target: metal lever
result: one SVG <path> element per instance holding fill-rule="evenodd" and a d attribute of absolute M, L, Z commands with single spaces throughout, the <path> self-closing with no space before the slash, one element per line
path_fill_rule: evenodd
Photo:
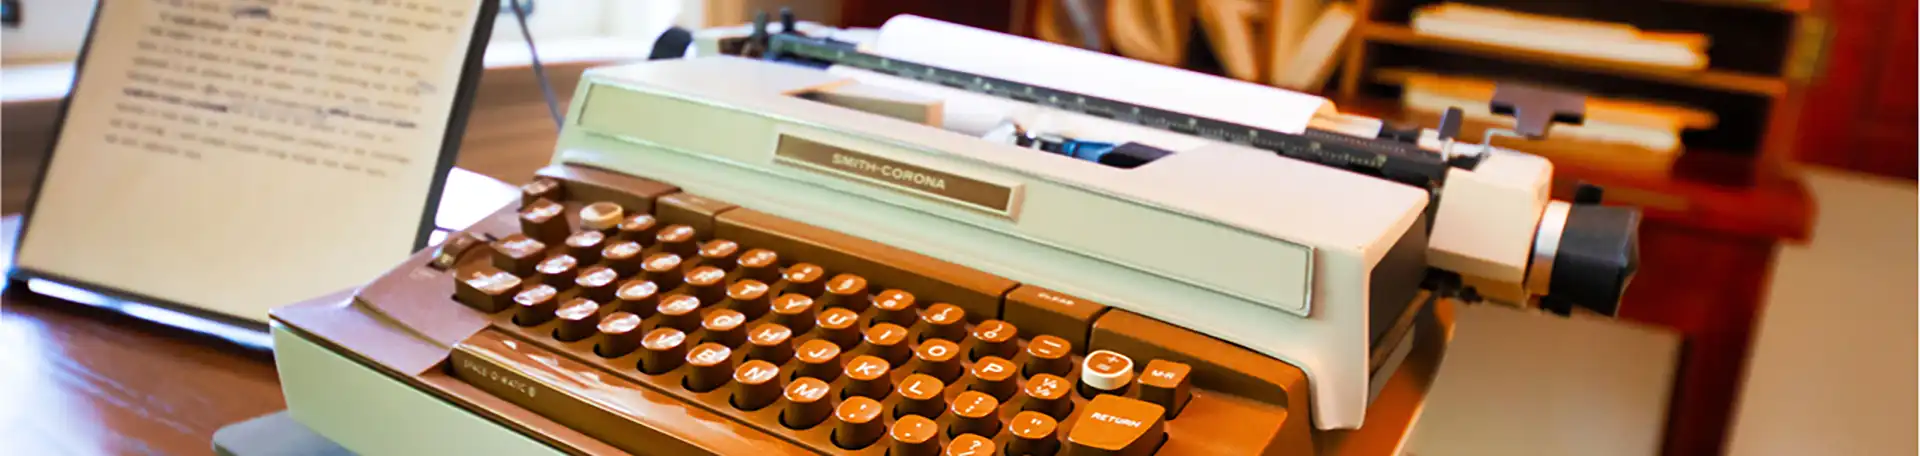
<path fill-rule="evenodd" d="M 1577 125 L 1584 123 L 1586 99 L 1584 95 L 1521 84 L 1501 84 L 1496 87 L 1490 103 L 1491 111 L 1495 114 L 1512 116 L 1515 120 L 1514 134 L 1530 139 L 1540 139 L 1546 136 L 1551 126 L 1556 122 Z"/>
<path fill-rule="evenodd" d="M 1444 142 L 1449 142 L 1458 137 L 1462 128 L 1464 115 L 1462 109 L 1457 107 L 1448 107 L 1441 116 L 1437 128 L 1438 138 Z"/>

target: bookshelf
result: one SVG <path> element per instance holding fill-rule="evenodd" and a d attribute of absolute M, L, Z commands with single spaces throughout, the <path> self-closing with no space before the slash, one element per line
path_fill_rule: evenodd
<path fill-rule="evenodd" d="M 1461 3 L 1527 13 L 1627 24 L 1642 30 L 1692 32 L 1707 36 L 1705 68 L 1693 70 L 1554 53 L 1422 33 L 1413 27 L 1413 11 L 1441 2 L 1430 0 L 1354 0 L 1357 18 L 1329 95 L 1346 111 L 1431 126 L 1438 116 L 1404 108 L 1398 74 L 1414 72 L 1556 86 L 1598 97 L 1653 101 L 1706 111 L 1718 118 L 1711 126 L 1680 133 L 1681 150 L 1661 156 L 1643 149 L 1595 147 L 1551 136 L 1543 142 L 1497 144 L 1542 155 L 1554 161 L 1556 197 L 1565 197 L 1575 182 L 1591 182 L 1606 187 L 1609 203 L 1638 206 L 1645 211 L 1641 242 L 1643 264 L 1620 318 L 1674 328 L 1687 336 L 1686 361 L 1673 391 L 1664 455 L 1722 454 L 1738 395 L 1751 331 L 1764 304 L 1762 287 L 1776 245 L 1808 239 L 1813 208 L 1793 164 L 1798 127 L 1810 84 L 1822 71 L 1822 50 L 1833 31 L 1826 18 L 1827 0 L 1625 0 L 1593 1 L 1465 0 Z"/>
<path fill-rule="evenodd" d="M 1409 25 L 1414 10 L 1437 2 L 1422 0 L 1355 0 L 1359 17 L 1349 41 L 1331 97 L 1344 103 L 1362 99 L 1393 99 L 1399 96 L 1398 87 L 1382 83 L 1372 74 L 1381 69 L 1421 69 L 1439 73 L 1503 81 L 1545 83 L 1601 96 L 1612 96 L 1659 101 L 1704 109 L 1718 114 L 1724 120 L 1711 130 L 1687 132 L 1681 140 L 1687 150 L 1711 150 L 1768 162 L 1791 158 L 1797 114 L 1803 102 L 1806 83 L 1817 73 L 1826 26 L 1812 0 L 1620 0 L 1613 2 L 1532 2 L 1521 0 L 1477 0 L 1465 3 L 1531 13 L 1630 24 L 1645 30 L 1697 32 L 1709 37 L 1706 69 L 1689 70 L 1540 51 L 1421 33 Z"/>
<path fill-rule="evenodd" d="M 1577 56 L 1550 53 L 1436 36 L 1423 36 L 1407 26 L 1387 23 L 1372 23 L 1361 29 L 1361 34 L 1367 42 L 1384 43 L 1443 51 L 1450 51 L 1552 66 L 1689 86 L 1697 88 L 1775 97 L 1786 95 L 1789 85 L 1783 77 L 1728 70 L 1690 71 Z"/>

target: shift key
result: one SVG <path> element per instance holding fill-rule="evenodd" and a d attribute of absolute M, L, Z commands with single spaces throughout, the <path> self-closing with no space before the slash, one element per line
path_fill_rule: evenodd
<path fill-rule="evenodd" d="M 1001 319 L 1019 328 L 1025 334 L 1049 334 L 1067 339 L 1076 353 L 1085 353 L 1090 332 L 1095 320 L 1109 308 L 1105 305 L 1071 295 L 1040 287 L 1023 284 L 1007 294 Z"/>
<path fill-rule="evenodd" d="M 1102 394 L 1096 397 L 1077 411 L 1078 417 L 1068 435 L 1065 455 L 1070 456 L 1093 456 L 1097 455 L 1144 456 L 1153 454 L 1165 440 L 1164 408 L 1156 404 L 1118 396 Z"/>

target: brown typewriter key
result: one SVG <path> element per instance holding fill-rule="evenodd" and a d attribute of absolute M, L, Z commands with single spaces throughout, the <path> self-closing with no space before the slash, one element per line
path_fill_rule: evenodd
<path fill-rule="evenodd" d="M 784 294 L 772 300 L 770 306 L 773 316 L 772 321 L 791 328 L 797 333 L 804 333 L 812 329 L 815 323 L 816 317 L 815 307 L 812 298 L 797 294 Z"/>
<path fill-rule="evenodd" d="M 992 435 L 999 430 L 999 418 L 997 413 L 1000 403 L 997 399 L 987 394 L 975 391 L 966 391 L 957 395 L 950 407 L 950 411 L 955 417 L 954 425 L 949 431 L 949 435 L 957 435 L 967 433 L 986 435 Z"/>
<path fill-rule="evenodd" d="M 1003 401 L 1009 399 L 1016 391 L 1018 386 L 1014 378 L 1017 368 L 1013 363 L 1002 358 L 989 356 L 976 361 L 969 371 L 968 390 L 983 392 Z"/>
<path fill-rule="evenodd" d="M 730 347 L 737 347 L 744 343 L 746 336 L 744 325 L 747 320 L 744 315 L 737 311 L 730 309 L 719 309 L 707 313 L 701 322 L 706 334 L 705 341 L 717 343 Z"/>
<path fill-rule="evenodd" d="M 733 390 L 730 400 L 732 406 L 744 410 L 758 410 L 767 406 L 780 396 L 782 389 L 777 379 L 780 367 L 766 361 L 752 360 L 741 364 L 733 374 Z"/>
<path fill-rule="evenodd" d="M 646 257 L 642 264 L 642 278 L 655 282 L 663 290 L 673 290 L 681 284 L 684 278 L 684 274 L 681 270 L 682 258 L 678 255 L 670 253 L 658 253 Z"/>
<path fill-rule="evenodd" d="M 623 275 L 630 276 L 636 275 L 642 270 L 642 262 L 638 256 L 644 251 L 642 245 L 636 242 L 624 240 L 615 240 L 607 243 L 600 253 L 602 262 Z"/>
<path fill-rule="evenodd" d="M 686 342 L 686 334 L 679 330 L 671 328 L 657 328 L 646 334 L 642 341 L 642 356 L 640 362 L 640 370 L 648 374 L 658 375 L 666 373 L 678 367 L 684 362 L 688 352 Z"/>
<path fill-rule="evenodd" d="M 771 250 L 755 248 L 747 251 L 739 256 L 737 267 L 741 272 L 740 277 L 753 279 L 765 282 L 773 282 L 779 280 L 778 259 L 778 254 Z"/>
<path fill-rule="evenodd" d="M 1148 362 L 1139 377 L 1139 387 L 1135 390 L 1137 399 L 1157 404 L 1165 408 L 1167 412 L 1165 418 L 1172 419 L 1180 412 L 1191 397 L 1190 376 L 1192 369 L 1190 365 L 1182 363 L 1156 359 Z"/>
<path fill-rule="evenodd" d="M 916 317 L 914 310 L 915 298 L 911 293 L 895 289 L 890 289 L 881 292 L 872 298 L 873 307 L 877 310 L 873 320 L 877 322 L 883 322 L 906 326 L 913 324 Z"/>
<path fill-rule="evenodd" d="M 565 241 L 568 254 L 585 264 L 592 264 L 600 262 L 602 251 L 606 246 L 606 236 L 599 231 L 581 231 L 571 235 Z"/>
<path fill-rule="evenodd" d="M 710 391 L 723 385 L 731 379 L 734 370 L 731 364 L 731 348 L 715 343 L 704 343 L 692 348 L 686 355 L 686 362 L 690 369 L 683 385 L 690 390 L 698 392 Z"/>
<path fill-rule="evenodd" d="M 702 265 L 710 265 L 723 270 L 730 270 L 736 266 L 735 258 L 740 250 L 739 244 L 732 241 L 717 239 L 701 244 L 698 253 Z"/>
<path fill-rule="evenodd" d="M 864 341 L 868 348 L 868 353 L 885 360 L 892 365 L 901 365 L 905 363 L 911 354 L 911 350 L 906 342 L 908 329 L 888 323 L 879 323 L 869 328 L 865 333 Z"/>
<path fill-rule="evenodd" d="M 596 331 L 597 319 L 600 308 L 599 304 L 592 300 L 584 298 L 574 298 L 566 302 L 554 311 L 559 323 L 554 334 L 555 338 L 564 341 L 570 342 L 582 340 Z"/>
<path fill-rule="evenodd" d="M 558 201 L 563 199 L 562 191 L 563 187 L 557 180 L 541 177 L 534 179 L 521 187 L 522 197 L 521 204 L 522 208 L 530 206 L 536 202 L 542 200 Z"/>
<path fill-rule="evenodd" d="M 902 380 L 896 388 L 902 399 L 896 406 L 894 413 L 895 417 L 910 415 L 920 415 L 932 418 L 937 418 L 942 415 L 946 407 L 942 393 L 945 387 L 944 383 L 937 379 L 923 374 L 912 374 Z"/>
<path fill-rule="evenodd" d="M 1070 357 L 1072 346 L 1068 341 L 1052 335 L 1040 335 L 1030 340 L 1027 347 L 1028 360 L 1023 371 L 1026 376 L 1033 377 L 1042 374 L 1051 374 L 1057 376 L 1064 376 L 1072 369 Z"/>
<path fill-rule="evenodd" d="M 524 326 L 534 326 L 544 323 L 554 317 L 558 304 L 555 299 L 559 292 L 553 287 L 542 284 L 538 284 L 521 291 L 512 298 L 518 307 L 513 320 L 517 324 Z"/>
<path fill-rule="evenodd" d="M 1129 358 L 1118 353 L 1106 350 L 1097 350 L 1088 354 L 1083 360 L 1080 372 L 1080 391 L 1083 396 L 1089 399 L 1099 394 L 1124 394 L 1134 375 L 1134 362 Z"/>
<path fill-rule="evenodd" d="M 844 308 L 833 308 L 820 312 L 816 318 L 815 325 L 820 331 L 820 337 L 838 345 L 844 349 L 850 349 L 861 340 L 862 336 L 856 326 L 858 315 Z"/>
<path fill-rule="evenodd" d="M 519 215 L 521 231 L 528 236 L 544 243 L 553 244 L 561 244 L 571 231 L 566 218 L 562 214 L 564 208 L 561 204 L 546 200 L 539 200 L 523 209 Z"/>
<path fill-rule="evenodd" d="M 654 241 L 663 251 L 686 257 L 697 255 L 696 233 L 694 228 L 688 225 L 676 224 L 665 227 L 655 234 Z"/>
<path fill-rule="evenodd" d="M 975 326 L 971 332 L 970 337 L 975 343 L 970 353 L 970 359 L 978 360 L 983 357 L 990 356 L 1002 358 L 1012 358 L 1017 354 L 1018 347 L 1014 340 L 1018 333 L 1017 328 L 1010 323 L 1000 320 L 987 320 Z"/>
<path fill-rule="evenodd" d="M 699 300 L 690 295 L 668 295 L 661 299 L 656 312 L 657 316 L 660 320 L 659 326 L 669 327 L 684 331 L 691 331 L 700 324 L 698 311 L 701 304 Z"/>
<path fill-rule="evenodd" d="M 510 273 L 496 269 L 483 267 L 470 273 L 463 279 L 456 282 L 456 299 L 470 307 L 489 314 L 497 313 L 512 305 L 516 296 L 515 291 L 523 285 L 521 279 Z"/>
<path fill-rule="evenodd" d="M 958 359 L 959 345 L 942 339 L 931 339 L 914 348 L 914 356 L 919 362 L 918 373 L 927 374 L 948 383 L 954 382 L 961 373 L 963 367 Z"/>
<path fill-rule="evenodd" d="M 658 229 L 657 222 L 653 216 L 646 214 L 636 214 L 628 217 L 617 226 L 614 236 L 617 239 L 641 242 L 652 242 Z"/>
<path fill-rule="evenodd" d="M 819 339 L 814 339 L 801 344 L 796 350 L 795 358 L 800 362 L 795 372 L 798 376 L 815 378 L 825 381 L 835 380 L 841 372 L 841 367 L 838 361 L 841 350 L 838 346 L 830 342 Z"/>
<path fill-rule="evenodd" d="M 794 350 L 792 336 L 792 330 L 782 325 L 770 323 L 762 323 L 752 329 L 748 332 L 748 358 L 767 361 L 777 364 L 784 364 L 793 357 Z"/>
<path fill-rule="evenodd" d="M 650 317 L 657 313 L 659 287 L 650 281 L 635 279 L 622 282 L 615 292 L 615 303 L 616 309 L 644 317 Z"/>
<path fill-rule="evenodd" d="M 492 263 L 494 267 L 522 277 L 532 276 L 535 272 L 535 266 L 545 258 L 546 244 L 538 240 L 523 234 L 513 234 L 492 243 L 493 252 Z"/>
<path fill-rule="evenodd" d="M 939 426 L 933 420 L 915 415 L 910 415 L 895 421 L 889 432 L 890 445 L 887 456 L 940 456 L 938 432 Z"/>
<path fill-rule="evenodd" d="M 922 321 L 928 325 L 922 333 L 921 340 L 925 340 L 934 338 L 960 342 L 965 335 L 965 311 L 957 306 L 945 303 L 937 303 L 929 307 L 921 316 Z"/>
<path fill-rule="evenodd" d="M 828 383 L 818 379 L 807 377 L 793 379 L 783 390 L 783 396 L 787 402 L 780 416 L 781 423 L 789 428 L 800 429 L 810 428 L 820 423 L 832 412 L 833 408 L 826 397 L 830 389 Z"/>
<path fill-rule="evenodd" d="M 962 434 L 951 440 L 946 447 L 943 456 L 997 456 L 999 451 L 991 439 L 975 434 Z"/>
<path fill-rule="evenodd" d="M 462 260 L 467 253 L 474 251 L 475 247 L 486 244 L 488 240 L 482 238 L 482 235 L 474 232 L 461 232 L 454 233 L 435 248 L 428 266 L 438 270 L 451 270 Z"/>
<path fill-rule="evenodd" d="M 797 293 L 809 296 L 819 296 L 823 291 L 825 282 L 824 278 L 825 270 L 819 266 L 809 263 L 797 263 L 785 269 L 782 274 L 782 278 L 787 284 L 783 293 Z"/>
<path fill-rule="evenodd" d="M 722 301 L 726 294 L 725 280 L 726 272 L 718 268 L 704 265 L 688 270 L 684 275 L 684 283 L 689 287 L 689 292 L 703 301 L 717 303 Z"/>
<path fill-rule="evenodd" d="M 1166 434 L 1163 408 L 1158 405 L 1120 396 L 1102 394 L 1095 397 L 1085 405 L 1081 420 L 1066 430 L 1066 451 L 1069 455 L 1092 454 L 1134 456 L 1147 456 L 1156 451 L 1165 440 Z"/>
<path fill-rule="evenodd" d="M 1012 437 L 1009 441 L 1008 453 L 1012 455 L 1052 455 L 1057 452 L 1059 444 L 1056 434 L 1058 426 L 1057 420 L 1046 414 L 1034 411 L 1024 411 L 1014 415 L 1006 429 Z"/>
<path fill-rule="evenodd" d="M 1057 420 L 1065 418 L 1072 408 L 1072 404 L 1068 398 L 1068 394 L 1072 387 L 1070 382 L 1058 376 L 1047 374 L 1039 374 L 1029 379 L 1024 388 L 1024 392 L 1028 397 L 1021 410 L 1041 412 Z"/>
<path fill-rule="evenodd" d="M 857 313 L 864 312 L 870 305 L 870 298 L 867 293 L 867 283 L 865 279 L 857 275 L 842 273 L 826 281 L 825 293 L 821 295 L 821 305 L 825 308 L 840 307 L 849 309 Z"/>
<path fill-rule="evenodd" d="M 843 449 L 851 450 L 864 448 L 873 444 L 885 433 L 884 422 L 881 418 L 882 405 L 876 400 L 863 397 L 853 397 L 842 402 L 835 410 L 834 414 L 836 425 L 830 438 L 835 445 Z"/>
<path fill-rule="evenodd" d="M 847 363 L 844 369 L 848 381 L 841 393 L 843 397 L 859 396 L 877 399 L 885 399 L 892 390 L 891 380 L 888 376 L 890 369 L 890 364 L 883 360 L 873 356 L 863 355 L 854 358 Z"/>
<path fill-rule="evenodd" d="M 602 302 L 613 302 L 617 289 L 614 285 L 618 275 L 614 270 L 602 265 L 594 265 L 581 270 L 574 281 L 574 285 L 580 288 L 582 295 L 590 299 Z"/>
<path fill-rule="evenodd" d="M 578 276 L 576 269 L 578 262 L 573 256 L 562 254 L 548 257 L 536 265 L 535 272 L 539 282 L 561 289 L 565 289 L 574 286 L 574 281 Z"/>
<path fill-rule="evenodd" d="M 640 346 L 642 333 L 638 330 L 644 320 L 637 315 L 620 310 L 606 316 L 598 323 L 596 328 L 600 334 L 601 338 L 595 349 L 596 353 L 604 357 L 612 358 L 626 355 Z"/>
<path fill-rule="evenodd" d="M 624 219 L 624 209 L 617 204 L 609 202 L 595 202 L 585 206 L 579 211 L 580 227 L 584 231 L 600 232 L 604 234 L 613 232 Z"/>
<path fill-rule="evenodd" d="M 769 288 L 765 283 L 752 279 L 741 279 L 727 286 L 726 293 L 727 299 L 733 302 L 731 307 L 742 312 L 750 320 L 755 320 L 768 312 L 771 306 L 768 297 Z"/>

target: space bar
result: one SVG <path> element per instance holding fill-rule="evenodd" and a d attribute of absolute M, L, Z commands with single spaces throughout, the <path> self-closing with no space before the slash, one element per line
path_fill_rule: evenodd
<path fill-rule="evenodd" d="M 633 454 L 758 455 L 815 454 L 694 405 L 633 383 L 590 366 L 496 332 L 483 331 L 458 344 L 450 355 L 456 377 L 489 393 L 622 450 Z"/>

